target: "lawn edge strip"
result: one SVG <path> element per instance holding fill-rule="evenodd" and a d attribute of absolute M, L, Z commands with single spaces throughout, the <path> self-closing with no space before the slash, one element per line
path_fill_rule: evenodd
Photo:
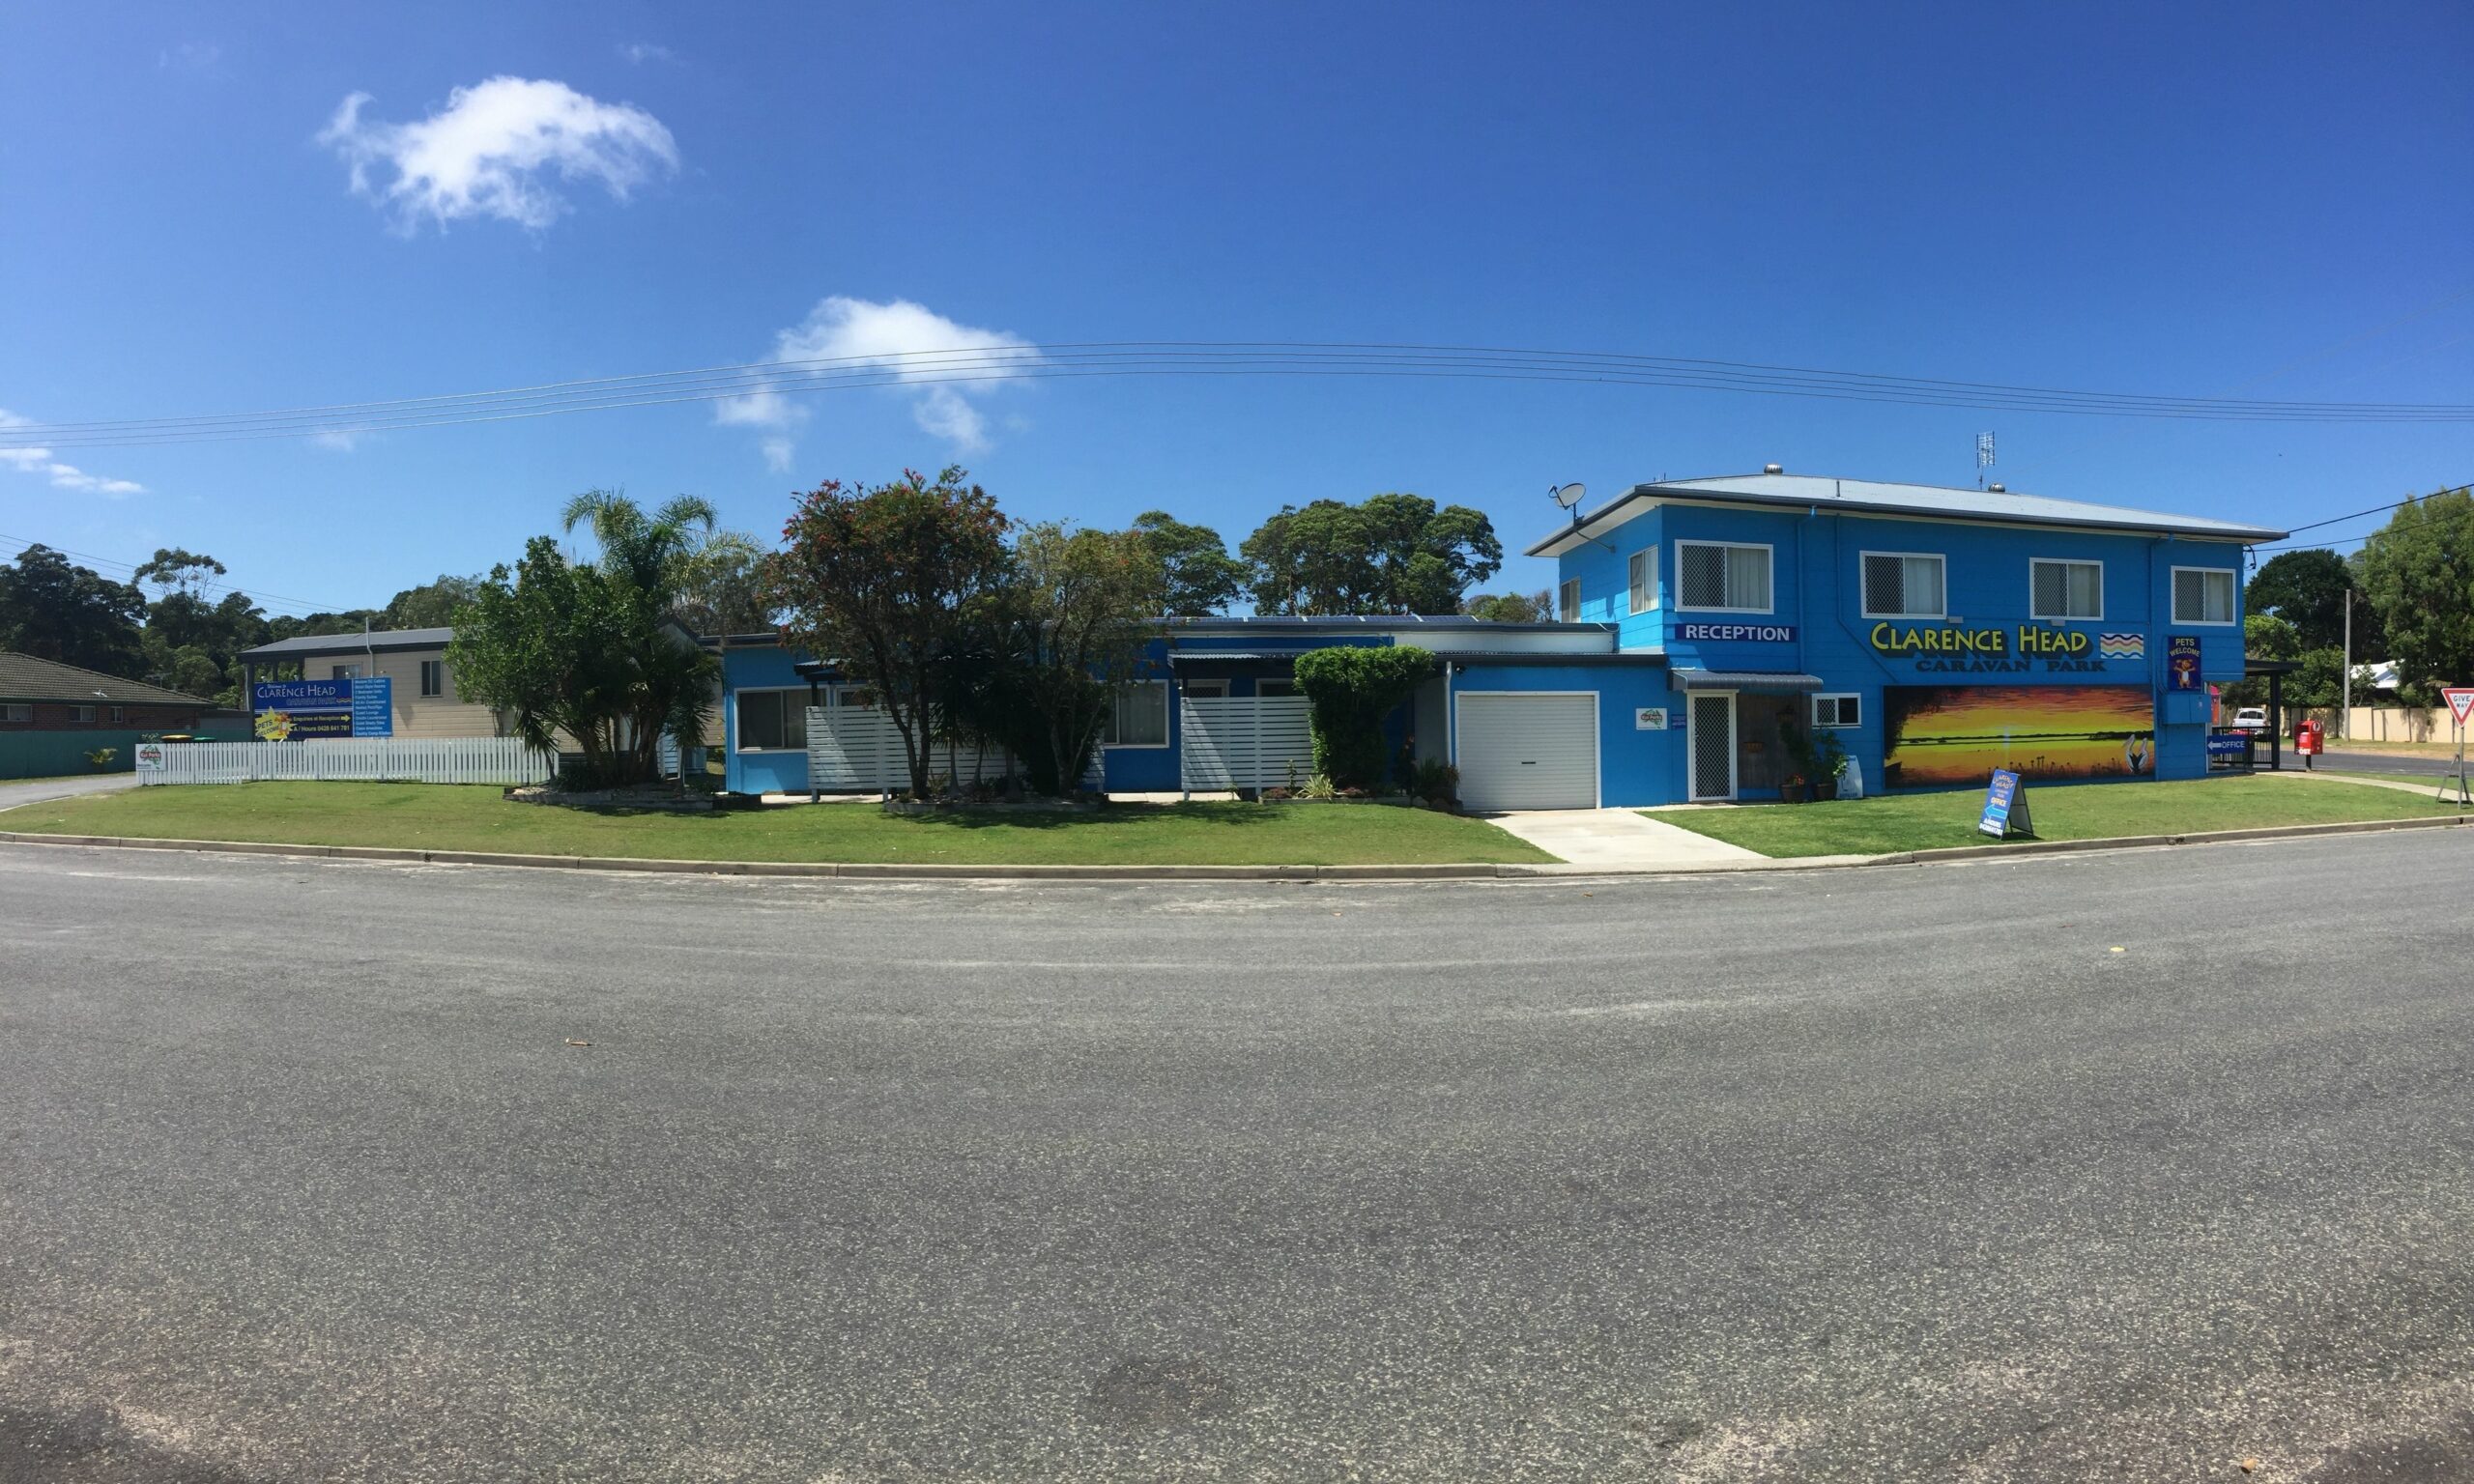
<path fill-rule="evenodd" d="M 2474 825 L 2474 813 L 2452 815 L 1934 848 L 1871 855 L 1775 857 L 1700 865 L 1614 868 L 1559 863 L 1430 863 L 1385 865 L 1001 865 L 726 861 L 519 854 L 503 852 L 114 837 L 0 831 L 0 843 L 164 850 L 389 862 L 690 874 L 866 879 L 971 879 L 1066 881 L 1535 879 L 1557 876 L 1680 875 L 1761 870 L 1847 869 L 2354 834 Z"/>

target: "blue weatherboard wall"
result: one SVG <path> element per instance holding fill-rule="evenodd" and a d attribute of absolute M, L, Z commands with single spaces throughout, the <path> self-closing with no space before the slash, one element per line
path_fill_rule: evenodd
<path fill-rule="evenodd" d="M 725 786 L 735 793 L 804 792 L 809 785 L 805 752 L 768 750 L 742 752 L 738 746 L 736 695 L 743 689 L 793 689 L 804 695 L 809 686 L 792 669 L 796 656 L 778 644 L 727 648 L 722 655 L 724 681 L 723 726 L 725 750 Z"/>
<path fill-rule="evenodd" d="M 2205 771 L 2206 693 L 2166 693 L 2167 640 L 2178 634 L 2199 638 L 2206 682 L 2239 681 L 2244 664 L 2239 614 L 2227 625 L 2175 624 L 2171 618 L 2171 569 L 2178 565 L 2231 570 L 2239 591 L 2242 548 L 2228 543 L 2095 531 L 1866 518 L 1835 514 L 1663 505 L 1562 556 L 1560 577 L 1581 579 L 1580 616 L 1619 624 L 1625 649 L 1661 649 L 1675 667 L 1814 673 L 1828 691 L 1858 695 L 1862 726 L 1838 733 L 1873 788 L 1882 786 L 1884 688 L 1921 685 L 2133 685 L 2147 689 L 2156 704 L 2156 777 L 2199 777 Z M 1875 620 L 1862 617 L 1859 556 L 1866 551 L 1940 554 L 1945 557 L 1947 621 L 1900 620 L 1895 629 L 1999 629 L 2005 637 L 2004 668 L 1956 668 L 1941 653 L 1885 654 L 1872 642 Z M 1772 605 L 1764 614 L 1695 613 L 1677 608 L 1676 541 L 1692 539 L 1766 543 L 1772 548 Z M 2057 625 L 2029 619 L 2030 557 L 2098 560 L 2105 566 L 2104 618 Z M 1625 559 L 1656 535 L 1660 606 L 1647 614 L 1628 614 Z M 1674 770 L 1654 798 L 1618 785 L 1614 752 L 1602 753 L 1606 803 L 1671 802 L 1685 798 L 1681 730 L 1669 736 Z M 2021 655 L 2020 629 L 2086 637 L 2082 655 Z M 2098 653 L 2103 634 L 2138 635 L 2144 652 L 2135 659 Z M 1687 638 L 1694 625 L 1730 625 L 1770 631 L 1766 638 Z"/>
<path fill-rule="evenodd" d="M 1654 664 L 1611 663 L 1603 664 L 1483 665 L 1454 670 L 1452 694 L 1455 709 L 1459 697 L 1481 692 L 1595 692 L 1598 695 L 1599 789 L 1602 804 L 1610 808 L 1680 801 L 1684 797 L 1683 699 L 1670 692 L 1666 669 Z M 1636 728 L 1635 712 L 1642 707 L 1660 708 L 1667 712 L 1667 729 L 1644 732 Z"/>

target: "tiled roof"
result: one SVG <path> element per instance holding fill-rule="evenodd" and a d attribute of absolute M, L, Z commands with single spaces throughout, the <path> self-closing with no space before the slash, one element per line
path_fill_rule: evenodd
<path fill-rule="evenodd" d="M 173 705 L 199 707 L 213 705 L 205 699 L 134 680 L 125 679 L 72 666 L 11 651 L 0 651 L 0 700 L 58 702 L 87 704 L 98 702 Z"/>

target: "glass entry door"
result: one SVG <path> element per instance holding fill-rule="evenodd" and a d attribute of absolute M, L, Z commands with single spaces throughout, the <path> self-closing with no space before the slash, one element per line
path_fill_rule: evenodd
<path fill-rule="evenodd" d="M 1731 693 L 1695 693 L 1689 698 L 1688 739 L 1691 800 L 1732 800 L 1736 795 L 1736 697 Z"/>

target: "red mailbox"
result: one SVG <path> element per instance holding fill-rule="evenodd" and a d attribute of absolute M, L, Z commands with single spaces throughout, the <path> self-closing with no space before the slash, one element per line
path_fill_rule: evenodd
<path fill-rule="evenodd" d="M 2306 768 L 2313 765 L 2309 760 L 2323 752 L 2323 725 L 2316 719 L 2306 718 L 2297 725 L 2295 736 L 2297 752 L 2306 758 Z"/>

